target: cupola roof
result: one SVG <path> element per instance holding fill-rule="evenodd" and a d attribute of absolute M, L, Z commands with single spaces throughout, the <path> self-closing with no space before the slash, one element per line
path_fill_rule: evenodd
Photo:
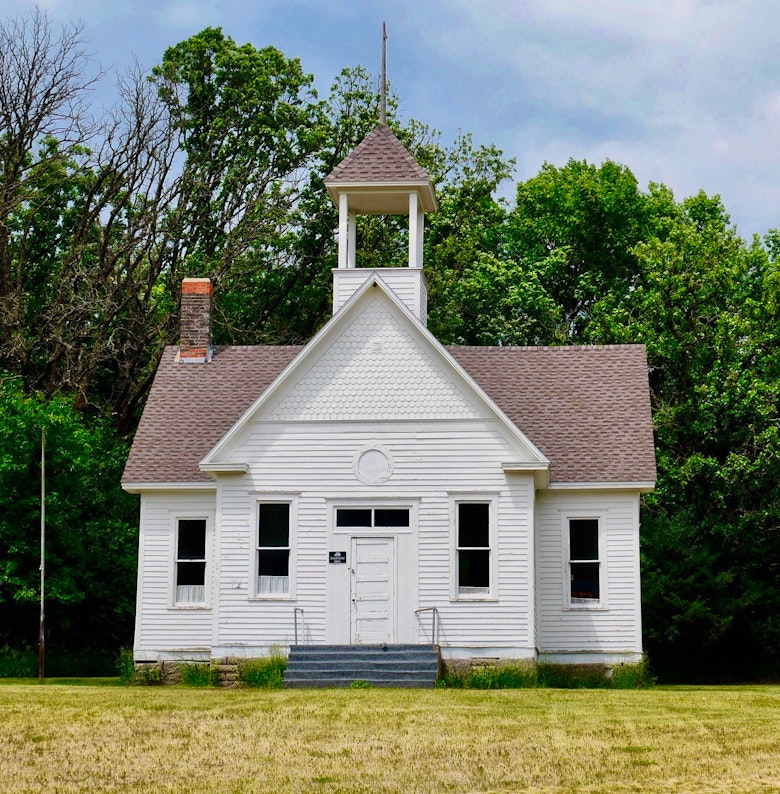
<path fill-rule="evenodd" d="M 426 212 L 436 210 L 437 206 L 433 185 L 428 175 L 407 150 L 387 125 L 380 124 L 351 152 L 337 165 L 325 179 L 325 185 L 336 205 L 341 192 L 351 193 L 350 208 L 362 214 L 405 214 L 408 210 L 408 193 L 413 192 L 418 194 L 422 210 Z M 397 200 L 392 199 L 397 193 Z"/>

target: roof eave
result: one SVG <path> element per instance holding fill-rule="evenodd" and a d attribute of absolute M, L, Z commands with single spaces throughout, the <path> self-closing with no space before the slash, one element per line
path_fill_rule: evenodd
<path fill-rule="evenodd" d="M 338 207 L 339 203 L 339 197 L 340 193 L 353 194 L 368 193 L 372 194 L 391 193 L 407 193 L 414 192 L 418 195 L 422 209 L 426 212 L 432 212 L 438 210 L 438 203 L 432 183 L 428 180 L 419 180 L 377 181 L 356 181 L 326 180 L 324 184 L 334 204 Z"/>
<path fill-rule="evenodd" d="M 188 482 L 184 481 L 174 482 L 145 482 L 125 482 L 121 483 L 122 489 L 128 493 L 135 494 L 140 494 L 153 491 L 157 492 L 166 491 L 214 491 L 216 488 L 216 483 L 202 482 Z"/>
<path fill-rule="evenodd" d="M 648 493 L 654 490 L 655 486 L 655 481 L 651 480 L 642 480 L 640 481 L 605 481 L 573 482 L 569 481 L 565 482 L 560 482 L 552 481 L 548 486 L 549 490 L 626 490 L 637 491 L 643 493 Z"/>

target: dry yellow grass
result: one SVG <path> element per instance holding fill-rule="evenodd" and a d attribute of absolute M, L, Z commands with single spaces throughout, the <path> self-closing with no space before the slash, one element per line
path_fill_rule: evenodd
<path fill-rule="evenodd" d="M 242 691 L 21 685 L 0 685 L 0 791 L 24 792 L 132 791 L 155 792 L 611 792 L 780 792 L 780 687 L 661 689 L 646 691 L 596 691 L 528 690 L 502 691 L 410 690 Z"/>

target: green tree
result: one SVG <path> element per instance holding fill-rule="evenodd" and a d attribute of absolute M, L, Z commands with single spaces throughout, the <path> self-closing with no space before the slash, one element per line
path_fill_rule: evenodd
<path fill-rule="evenodd" d="M 637 276 L 639 267 L 632 247 L 646 238 L 649 228 L 649 210 L 646 197 L 639 189 L 636 179 L 628 168 L 608 160 L 598 167 L 583 161 L 571 160 L 561 168 L 545 163 L 538 175 L 518 185 L 515 206 L 509 215 L 506 233 L 507 255 L 536 280 L 559 309 L 556 329 L 548 342 L 561 342 L 579 337 L 587 326 L 593 304 L 605 294 L 627 294 Z"/>
<path fill-rule="evenodd" d="M 338 225 L 338 214 L 324 186 L 324 179 L 341 161 L 376 125 L 379 112 L 379 94 L 376 84 L 364 68 L 344 68 L 335 79 L 328 98 L 323 104 L 317 135 L 318 145 L 301 180 L 299 196 L 287 219 L 287 232 L 273 252 L 253 250 L 247 254 L 244 267 L 235 269 L 223 278 L 216 299 L 221 311 L 218 339 L 222 342 L 265 343 L 303 343 L 331 316 L 331 270 L 337 264 L 337 242 L 334 232 Z M 391 94 L 389 101 L 391 112 L 396 103 Z"/>
<path fill-rule="evenodd" d="M 474 146 L 472 136 L 466 134 L 459 137 L 451 148 L 439 150 L 438 157 L 432 157 L 431 170 L 436 182 L 439 209 L 428 218 L 425 241 L 425 262 L 429 291 L 429 328 L 444 343 L 479 344 L 516 341 L 510 319 L 505 328 L 497 328 L 495 322 L 486 328 L 483 323 L 491 305 L 503 304 L 516 321 L 526 306 L 509 305 L 517 296 L 519 273 L 505 257 L 504 235 L 507 207 L 495 197 L 500 184 L 511 176 L 515 163 L 494 146 Z M 509 297 L 504 289 L 512 281 L 513 296 Z"/>
<path fill-rule="evenodd" d="M 119 439 L 109 421 L 74 411 L 73 400 L 59 395 L 47 400 L 42 394 L 25 394 L 20 379 L 3 373 L 0 377 L 0 599 L 0 645 L 32 645 L 37 641 L 39 586 L 40 483 L 41 429 L 46 433 L 46 583 L 47 645 L 66 650 L 115 647 L 130 641 L 132 634 L 137 546 L 137 499 L 121 491 L 119 480 L 127 453 L 127 444 Z"/>
<path fill-rule="evenodd" d="M 304 73 L 298 59 L 287 59 L 276 47 L 255 48 L 249 44 L 239 46 L 219 29 L 210 28 L 168 49 L 151 77 L 171 115 L 185 159 L 179 179 L 176 205 L 165 219 L 169 288 L 174 296 L 183 275 L 210 276 L 217 282 L 227 279 L 227 293 L 265 279 L 268 271 L 296 264 L 290 261 L 294 224 L 293 215 L 307 173 L 323 143 L 324 127 L 323 107 L 312 87 L 313 77 Z M 220 321 L 229 335 L 238 330 L 235 315 L 223 314 Z M 236 296 L 218 305 L 220 313 L 235 307 Z"/>
<path fill-rule="evenodd" d="M 780 648 L 780 594 L 776 585 L 780 571 L 780 490 L 777 473 L 780 468 L 780 342 L 777 294 L 778 262 L 771 240 L 746 246 L 731 227 L 720 200 L 700 194 L 682 202 L 657 235 L 634 248 L 642 273 L 629 296 L 605 295 L 594 309 L 590 338 L 596 341 L 641 341 L 648 347 L 659 475 L 656 491 L 646 499 L 642 517 L 643 603 L 647 647 L 660 671 L 670 677 L 728 678 L 776 674 Z"/>

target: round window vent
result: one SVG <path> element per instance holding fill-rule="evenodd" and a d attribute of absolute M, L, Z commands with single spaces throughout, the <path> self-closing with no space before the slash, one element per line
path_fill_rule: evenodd
<path fill-rule="evenodd" d="M 360 481 L 366 484 L 377 484 L 387 481 L 392 474 L 394 463 L 391 455 L 386 449 L 378 445 L 372 445 L 359 449 L 354 458 L 353 469 L 356 476 Z"/>

